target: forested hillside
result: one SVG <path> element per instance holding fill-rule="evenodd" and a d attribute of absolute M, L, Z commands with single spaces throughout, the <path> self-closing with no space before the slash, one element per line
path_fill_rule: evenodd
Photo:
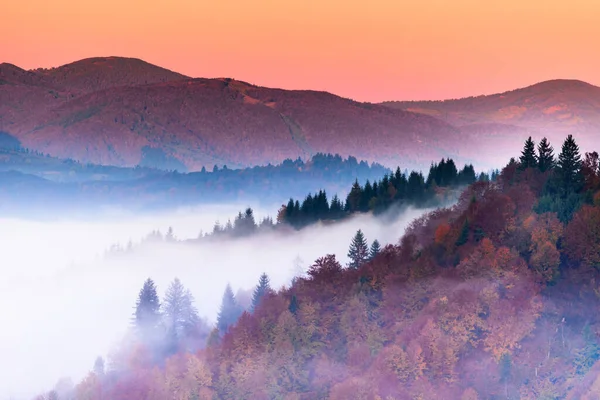
<path fill-rule="evenodd" d="M 0 212 L 29 212 L 33 209 L 47 210 L 50 204 L 57 210 L 71 210 L 81 208 L 87 211 L 103 206 L 113 206 L 136 210 L 173 208 L 178 206 L 225 202 L 229 203 L 242 202 L 262 203 L 270 206 L 282 202 L 286 195 L 299 195 L 322 188 L 332 191 L 344 191 L 357 179 L 362 181 L 376 179 L 391 171 L 379 164 L 360 161 L 353 157 L 344 158 L 331 154 L 315 154 L 311 159 L 288 159 L 277 165 L 258 166 L 235 170 L 225 166 L 189 173 L 182 173 L 138 166 L 134 168 L 129 168 L 80 163 L 71 159 L 63 160 L 19 147 L 7 148 L 0 143 Z"/>
<path fill-rule="evenodd" d="M 162 302 L 151 279 L 143 283 L 133 317 L 131 335 L 106 366 L 101 358 L 86 378 L 72 387 L 64 383 L 41 398 L 89 400 L 278 399 L 392 400 L 409 399 L 596 399 L 600 397 L 600 172 L 598 153 L 581 154 L 573 137 L 566 138 L 557 156 L 546 139 L 537 145 L 529 138 L 519 159 L 512 159 L 494 180 L 481 179 L 467 187 L 454 206 L 436 210 L 414 221 L 397 243 L 366 255 L 366 242 L 359 231 L 350 247 L 351 264 L 343 267 L 334 256 L 325 254 L 288 288 L 271 289 L 266 275 L 260 277 L 250 306 L 244 307 L 227 286 L 217 324 L 211 330 L 197 317 L 191 296 L 176 279 Z"/>

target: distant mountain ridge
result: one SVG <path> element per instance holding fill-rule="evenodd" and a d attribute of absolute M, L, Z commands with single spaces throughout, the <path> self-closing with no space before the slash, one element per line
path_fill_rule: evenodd
<path fill-rule="evenodd" d="M 77 159 L 82 161 L 123 166 L 137 165 L 142 158 L 142 148 L 153 147 L 182 162 L 191 171 L 218 164 L 239 167 L 281 161 L 286 158 L 309 157 L 317 152 L 332 153 L 395 165 L 406 164 L 425 166 L 430 160 L 457 154 L 458 130 L 435 118 L 373 104 L 360 103 L 323 92 L 270 89 L 231 79 L 216 79 L 190 78 L 136 59 L 110 57 L 86 59 L 56 68 L 26 71 L 9 64 L 0 64 L 0 130 L 15 136 L 27 147 L 60 157 Z"/>
<path fill-rule="evenodd" d="M 540 137 L 547 136 L 558 145 L 566 133 L 575 134 L 584 147 L 588 147 L 598 139 L 600 134 L 600 87 L 578 80 L 568 79 L 557 79 L 538 83 L 527 87 L 496 94 L 441 101 L 396 101 L 380 103 L 391 108 L 424 114 L 440 119 L 459 128 L 467 135 L 476 131 L 478 136 L 496 136 L 508 133 L 521 139 L 529 134 Z"/>
<path fill-rule="evenodd" d="M 151 159 L 184 170 L 192 171 L 217 165 L 235 168 L 281 162 L 287 158 L 308 158 L 318 152 L 340 154 L 386 165 L 425 169 L 432 160 L 450 156 L 461 163 L 474 163 L 481 168 L 491 167 L 516 153 L 527 136 L 540 137 L 544 134 L 556 143 L 567 133 L 575 134 L 584 148 L 595 139 L 600 126 L 600 88 L 578 81 L 559 80 L 546 82 L 500 94 L 439 102 L 389 102 L 378 104 L 356 102 L 326 92 L 267 88 L 228 78 L 209 79 L 188 77 L 134 58 L 96 57 L 49 69 L 24 70 L 11 64 L 0 64 L 0 130 L 14 136 L 27 147 L 62 158 L 71 158 L 84 162 L 117 166 L 152 165 Z"/>

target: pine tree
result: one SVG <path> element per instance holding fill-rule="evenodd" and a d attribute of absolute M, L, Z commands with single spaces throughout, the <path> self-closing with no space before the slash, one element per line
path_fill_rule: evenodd
<path fill-rule="evenodd" d="M 359 229 L 356 233 L 353 239 L 349 249 L 348 256 L 350 259 L 350 263 L 347 265 L 351 268 L 356 269 L 362 265 L 366 261 L 368 257 L 369 251 L 367 242 L 362 231 Z"/>
<path fill-rule="evenodd" d="M 349 212 L 355 212 L 359 210 L 362 193 L 362 189 L 360 185 L 356 179 L 347 197 L 346 204 Z"/>
<path fill-rule="evenodd" d="M 165 236 L 165 241 L 169 242 L 173 242 L 176 240 L 174 234 L 173 228 L 171 227 L 169 227 L 167 232 Z"/>
<path fill-rule="evenodd" d="M 379 254 L 380 250 L 380 243 L 377 241 L 379 240 L 374 240 L 371 245 L 371 246 L 369 250 L 369 260 L 372 260 Z"/>
<path fill-rule="evenodd" d="M 96 358 L 93 368 L 93 373 L 98 377 L 103 377 L 105 374 L 105 363 L 103 358 L 99 356 L 99 357 Z"/>
<path fill-rule="evenodd" d="M 260 303 L 262 299 L 265 295 L 271 291 L 270 282 L 269 278 L 265 272 L 260 277 L 258 284 L 255 289 L 253 293 L 251 308 L 252 313 Z"/>
<path fill-rule="evenodd" d="M 330 218 L 335 219 L 337 219 L 341 217 L 343 213 L 343 206 L 339 198 L 336 193 L 332 199 L 331 201 L 331 205 L 329 211 Z"/>
<path fill-rule="evenodd" d="M 295 315 L 296 314 L 299 307 L 297 300 L 296 295 L 292 295 L 292 296 L 288 309 L 291 313 Z"/>
<path fill-rule="evenodd" d="M 564 142 L 558 158 L 558 176 L 560 185 L 563 189 L 565 195 L 573 192 L 577 192 L 582 188 L 583 182 L 583 178 L 581 174 L 582 162 L 578 147 L 572 135 L 568 135 L 567 139 Z"/>
<path fill-rule="evenodd" d="M 459 237 L 456 242 L 456 246 L 461 246 L 468 242 L 470 227 L 468 220 L 465 220 L 461 229 L 461 232 Z"/>
<path fill-rule="evenodd" d="M 234 324 L 242 313 L 241 307 L 238 305 L 232 290 L 231 286 L 227 284 L 225 291 L 223 295 L 222 302 L 219 313 L 217 319 L 217 327 L 220 333 L 224 334 L 230 326 Z"/>
<path fill-rule="evenodd" d="M 544 137 L 540 142 L 538 146 L 538 168 L 543 172 L 553 169 L 555 165 L 554 151 L 548 140 Z"/>
<path fill-rule="evenodd" d="M 519 168 L 523 170 L 529 168 L 533 168 L 537 167 L 538 163 L 538 158 L 535 152 L 535 145 L 530 135 L 530 137 L 526 140 L 522 153 L 520 157 L 520 163 Z"/>
<path fill-rule="evenodd" d="M 196 309 L 193 304 L 194 298 L 190 291 L 186 290 L 179 279 L 176 277 L 167 290 L 163 304 L 163 313 L 168 336 L 168 340 L 176 342 L 170 344 L 174 346 L 186 337 L 196 327 L 200 320 Z"/>
<path fill-rule="evenodd" d="M 139 293 L 136 304 L 133 322 L 138 335 L 143 341 L 156 340 L 157 330 L 160 323 L 160 303 L 155 284 L 152 279 L 147 279 Z"/>

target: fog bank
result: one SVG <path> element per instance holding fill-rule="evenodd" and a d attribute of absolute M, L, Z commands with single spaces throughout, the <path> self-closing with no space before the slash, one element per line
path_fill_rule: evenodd
<path fill-rule="evenodd" d="M 334 253 L 342 264 L 346 264 L 349 243 L 358 228 L 362 229 L 369 243 L 376 238 L 382 244 L 397 243 L 408 223 L 427 210 L 408 209 L 393 222 L 384 222 L 366 214 L 329 226 L 317 225 L 287 235 L 272 233 L 234 240 L 196 244 L 159 244 L 143 247 L 133 253 L 107 259 L 102 257 L 104 251 L 113 243 L 137 242 L 152 230 L 159 229 L 164 233 L 170 225 L 179 239 L 196 238 L 201 230 L 209 232 L 217 219 L 223 224 L 245 206 L 229 205 L 184 210 L 153 215 L 117 215 L 92 218 L 85 221 L 69 220 L 42 222 L 7 219 L 0 220 L 0 239 L 3 254 L 0 275 L 0 313 L 3 323 L 0 332 L 0 399 L 29 397 L 39 392 L 51 389 L 59 378 L 69 375 L 75 383 L 90 370 L 96 356 L 105 356 L 127 331 L 137 296 L 144 280 L 149 277 L 155 280 L 161 297 L 172 280 L 177 276 L 195 297 L 195 304 L 201 316 L 214 324 L 225 285 L 230 282 L 235 292 L 240 288 L 250 289 L 256 284 L 261 273 L 267 272 L 274 290 L 288 284 L 294 275 L 294 260 L 300 257 L 303 270 L 321 256 Z M 256 219 L 275 214 L 277 210 L 255 210 Z"/>

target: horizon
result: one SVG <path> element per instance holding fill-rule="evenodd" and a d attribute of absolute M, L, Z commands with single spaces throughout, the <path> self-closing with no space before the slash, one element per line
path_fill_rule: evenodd
<path fill-rule="evenodd" d="M 482 4 L 471 0 L 460 0 L 451 4 L 438 0 L 413 3 L 378 0 L 368 6 L 359 1 L 289 2 L 282 6 L 270 0 L 258 0 L 250 4 L 233 0 L 213 4 L 186 0 L 177 0 L 168 7 L 134 1 L 126 4 L 112 0 L 84 3 L 62 0 L 49 4 L 40 0 L 26 5 L 10 1 L 3 10 L 7 22 L 0 27 L 0 58 L 26 69 L 42 66 L 54 66 L 100 54 L 125 54 L 191 76 L 215 77 L 232 76 L 263 86 L 290 89 L 310 88 L 365 102 L 378 102 L 398 99 L 411 100 L 439 100 L 498 93 L 508 88 L 523 87 L 532 82 L 541 82 L 557 77 L 571 77 L 594 84 L 600 82 L 598 70 L 600 55 L 589 51 L 600 31 L 593 17 L 600 12 L 600 4 L 577 0 L 568 3 L 512 0 Z"/>

